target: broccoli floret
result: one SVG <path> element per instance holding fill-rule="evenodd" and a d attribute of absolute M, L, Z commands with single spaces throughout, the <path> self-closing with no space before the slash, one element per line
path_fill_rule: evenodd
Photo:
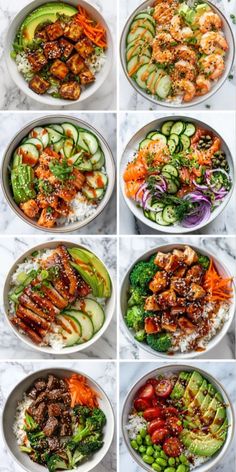
<path fill-rule="evenodd" d="M 156 255 L 152 256 L 148 262 L 144 261 L 141 261 L 136 264 L 132 270 L 130 275 L 130 279 L 131 285 L 135 287 L 139 287 L 146 290 L 148 289 L 148 285 L 151 280 L 155 274 L 158 270 L 158 268 L 154 263 L 155 256 Z"/>
<path fill-rule="evenodd" d="M 157 351 L 164 352 L 168 351 L 172 344 L 170 335 L 166 333 L 162 333 L 164 334 L 148 334 L 146 340 L 147 340 L 147 344 L 153 349 Z"/>
<path fill-rule="evenodd" d="M 138 306 L 132 306 L 134 307 L 128 309 L 125 317 L 125 321 L 128 327 L 133 329 L 136 331 L 138 331 L 143 328 L 143 311 L 142 307 Z"/>
<path fill-rule="evenodd" d="M 102 431 L 102 429 L 106 422 L 106 418 L 104 412 L 98 408 L 96 408 L 92 410 L 92 415 L 87 418 L 84 426 L 79 425 L 79 426 L 76 433 L 71 439 L 68 444 L 68 447 L 73 450 L 77 446 L 79 442 L 83 441 L 87 436 L 90 436 L 94 434 L 92 433 L 98 433 L 100 438 L 100 435 Z"/>
<path fill-rule="evenodd" d="M 74 408 L 74 412 L 79 418 L 79 423 L 81 424 L 85 424 L 86 420 L 92 413 L 92 409 L 86 406 L 78 405 L 75 407 Z"/>
<path fill-rule="evenodd" d="M 135 305 L 142 305 L 144 302 L 146 295 L 146 290 L 140 287 L 131 287 L 130 290 L 130 297 L 128 301 L 128 307 L 131 307 Z"/>
<path fill-rule="evenodd" d="M 103 411 L 99 408 L 94 408 L 92 412 L 92 418 L 94 418 L 97 422 L 99 430 L 100 429 L 104 428 L 103 427 L 106 423 L 106 417 Z"/>
<path fill-rule="evenodd" d="M 198 254 L 198 262 L 203 268 L 207 270 L 209 266 L 210 262 L 209 256 L 208 258 L 207 256 L 200 254 Z"/>
<path fill-rule="evenodd" d="M 134 337 L 137 341 L 142 342 L 144 342 L 146 338 L 146 333 L 144 329 L 141 329 L 143 330 L 139 330 L 138 333 L 137 331 Z"/>
<path fill-rule="evenodd" d="M 76 449 L 78 451 L 84 456 L 88 456 L 101 448 L 103 445 L 104 444 L 102 440 L 95 438 L 92 436 L 88 438 L 85 438 L 88 440 L 81 441 L 78 445 Z"/>
<path fill-rule="evenodd" d="M 26 431 L 30 431 L 37 430 L 39 426 L 31 416 L 26 412 L 25 415 L 25 423 L 24 430 Z"/>
<path fill-rule="evenodd" d="M 68 466 L 66 463 L 59 455 L 55 454 L 48 459 L 47 464 L 47 465 L 49 472 L 55 472 L 59 469 L 68 470 Z"/>
<path fill-rule="evenodd" d="M 30 444 L 33 448 L 37 448 L 41 443 L 42 439 L 43 439 L 45 438 L 45 434 L 41 431 L 37 432 L 29 432 L 28 430 L 27 435 L 27 437 L 30 443 Z"/>

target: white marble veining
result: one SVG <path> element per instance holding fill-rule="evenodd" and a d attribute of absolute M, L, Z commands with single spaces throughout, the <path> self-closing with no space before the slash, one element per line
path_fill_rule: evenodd
<path fill-rule="evenodd" d="M 5 38 L 9 25 L 16 14 L 30 2 L 27 0 L 0 0 L 0 87 L 0 109 L 5 110 L 48 110 L 50 107 L 28 97 L 21 91 L 20 91 L 11 78 L 7 69 L 4 54 L 4 46 Z M 116 110 L 116 53 L 114 53 L 113 65 L 106 81 L 99 89 L 94 96 L 89 98 L 80 104 L 79 102 L 65 107 L 51 107 L 55 109 L 88 110 Z M 116 36 L 116 0 L 89 0 L 92 5 L 101 13 L 106 20 L 112 33 L 115 52 Z"/>
<path fill-rule="evenodd" d="M 140 113 L 132 112 L 120 114 L 119 151 L 118 159 L 120 160 L 125 147 L 134 134 L 145 125 L 156 119 L 167 116 L 175 116 L 177 115 L 199 119 L 209 125 L 219 133 L 227 144 L 232 154 L 235 164 L 235 115 L 233 111 L 216 113 L 213 111 L 177 111 L 175 112 L 147 112 Z M 192 234 L 200 234 L 227 235 L 236 233 L 236 215 L 235 211 L 236 191 L 235 189 L 230 201 L 222 213 L 212 222 L 196 232 L 193 231 Z M 121 234 L 164 234 L 149 227 L 134 217 L 124 200 L 121 190 L 119 190 L 120 221 L 119 226 Z M 169 232 L 167 227 L 166 233 Z"/>
<path fill-rule="evenodd" d="M 31 373 L 40 369 L 57 367 L 73 369 L 76 371 L 82 372 L 95 380 L 104 390 L 112 404 L 115 415 L 116 417 L 116 364 L 113 362 L 92 362 L 86 361 L 66 362 L 56 361 L 52 363 L 39 362 L 35 363 L 25 361 L 24 363 L 18 362 L 14 362 L 0 363 L 0 416 L 2 415 L 3 405 L 8 395 L 18 382 Z M 23 469 L 16 464 L 4 445 L 2 437 L 2 433 L 0 433 L 0 455 L 1 459 L 0 470 L 2 472 L 23 472 Z M 116 440 L 115 435 L 112 444 L 108 452 L 100 464 L 93 469 L 94 472 L 116 472 Z"/>
<path fill-rule="evenodd" d="M 236 277 L 236 237 L 221 238 L 189 236 L 185 237 L 181 236 L 177 238 L 174 236 L 164 236 L 162 237 L 125 237 L 120 238 L 120 242 L 119 251 L 120 255 L 119 272 L 119 280 L 120 284 L 129 267 L 133 262 L 136 259 L 151 248 L 174 242 L 192 244 L 200 247 L 213 253 L 217 257 L 226 265 L 232 276 Z M 138 347 L 138 343 L 131 339 L 121 318 L 120 321 L 120 355 L 121 359 L 159 359 L 153 355 Z M 210 359 L 235 359 L 235 321 L 234 319 L 229 330 L 219 344 L 208 353 L 202 355 L 201 358 Z"/>
<path fill-rule="evenodd" d="M 166 108 L 148 101 L 142 95 L 138 94 L 128 81 L 119 62 L 119 106 L 121 110 L 166 110 Z M 230 76 L 220 90 L 214 95 L 203 103 L 193 107 L 196 109 L 203 109 L 207 106 L 215 110 L 235 110 L 236 94 L 236 83 L 235 62 L 230 75 Z M 119 20 L 120 36 L 124 26 L 128 18 L 137 7 L 142 3 L 141 0 L 120 0 L 120 9 Z M 235 36 L 236 31 L 236 27 L 233 23 L 232 18 L 229 16 L 236 13 L 236 0 L 211 0 L 226 16 L 233 30 Z"/>
<path fill-rule="evenodd" d="M 3 305 L 2 294 L 3 288 L 7 274 L 16 259 L 22 254 L 30 248 L 45 241 L 60 240 L 61 237 L 48 237 L 44 236 L 38 237 L 20 236 L 15 238 L 4 237 L 0 237 L 0 287 L 1 291 L 0 298 L 0 308 L 1 313 L 0 322 L 0 359 L 41 359 L 64 358 L 68 358 L 89 359 L 96 358 L 107 359 L 116 358 L 116 313 L 114 313 L 111 322 L 106 331 L 100 339 L 89 348 L 74 354 L 69 355 L 65 353 L 59 356 L 52 356 L 32 349 L 23 343 L 18 338 L 9 327 L 3 315 Z M 81 237 L 63 236 L 61 240 L 70 241 L 84 245 L 93 251 L 102 259 L 109 269 L 115 288 L 116 286 L 116 239 L 103 237 L 99 238 L 93 237 Z"/>
<path fill-rule="evenodd" d="M 0 113 L 1 127 L 0 154 L 0 164 L 2 161 L 4 151 L 16 133 L 29 122 L 48 114 L 46 112 L 34 113 Z M 96 113 L 92 114 L 86 113 L 74 113 L 64 111 L 64 114 L 73 116 L 81 119 L 93 126 L 100 132 L 110 146 L 115 160 L 116 160 L 116 115 L 113 113 Z M 23 221 L 11 210 L 4 197 L 0 188 L 0 234 L 42 234 L 41 230 L 35 229 Z M 116 234 L 116 191 L 114 190 L 113 196 L 104 211 L 93 221 L 86 226 L 72 234 Z M 50 116 L 57 113 L 50 112 Z"/>
<path fill-rule="evenodd" d="M 204 370 L 210 374 L 222 383 L 234 406 L 234 410 L 236 407 L 236 392 L 235 388 L 236 378 L 236 367 L 235 363 L 215 362 L 193 362 L 184 362 L 184 364 L 193 366 Z M 158 367 L 162 367 L 164 365 L 157 362 L 153 363 L 141 362 L 137 363 L 128 362 L 120 364 L 120 410 L 121 411 L 124 400 L 132 385 L 138 381 L 142 376 Z M 212 472 L 235 472 L 235 437 L 228 451 L 224 457 L 216 466 L 211 469 Z M 125 445 L 122 436 L 120 439 L 120 471 L 126 470 L 130 472 L 140 472 L 141 468 L 134 461 L 130 455 Z M 166 364 L 171 364 L 171 361 Z"/>

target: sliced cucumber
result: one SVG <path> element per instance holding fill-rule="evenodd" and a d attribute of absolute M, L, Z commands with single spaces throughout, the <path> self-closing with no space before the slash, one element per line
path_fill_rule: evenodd
<path fill-rule="evenodd" d="M 108 180 L 107 175 L 99 171 L 93 171 L 86 174 L 86 181 L 90 187 L 91 187 L 94 189 L 102 189 L 106 188 Z"/>
<path fill-rule="evenodd" d="M 84 185 L 82 189 L 82 193 L 89 199 L 93 200 L 97 199 L 101 199 L 102 198 L 104 193 L 104 189 L 96 189 L 92 188 L 88 185 Z"/>
<path fill-rule="evenodd" d="M 65 314 L 72 317 L 73 318 L 80 324 L 82 331 L 80 342 L 86 342 L 90 340 L 93 337 L 94 333 L 93 323 L 92 322 L 88 315 L 87 315 L 81 311 L 73 310 L 69 310 L 71 311 L 66 311 Z"/>
<path fill-rule="evenodd" d="M 135 55 L 144 55 L 149 57 L 150 58 L 151 58 L 152 52 L 151 48 L 149 45 L 149 44 L 142 40 L 136 40 L 134 41 L 128 45 L 126 53 L 126 58 L 127 62 Z"/>
<path fill-rule="evenodd" d="M 61 125 L 57 124 L 51 124 L 47 126 L 50 128 L 51 128 L 56 131 L 62 135 L 64 134 L 64 131 Z"/>
<path fill-rule="evenodd" d="M 151 206 L 152 209 L 156 211 L 154 212 L 158 211 L 160 211 L 164 208 L 164 204 L 161 202 L 155 202 L 157 203 L 153 203 Z"/>
<path fill-rule="evenodd" d="M 82 149 L 89 153 L 90 152 L 87 144 L 86 143 L 85 141 L 84 143 L 83 136 L 83 132 L 85 132 L 85 130 L 80 129 L 79 132 L 79 138 L 78 136 L 77 146 Z"/>
<path fill-rule="evenodd" d="M 59 153 L 62 149 L 64 146 L 65 139 L 63 136 L 62 139 L 56 143 L 54 143 L 53 148 L 55 152 Z"/>
<path fill-rule="evenodd" d="M 154 38 L 155 34 L 155 28 L 152 22 L 149 21 L 149 19 L 139 18 L 139 19 L 136 17 L 131 24 L 130 28 L 130 32 L 133 33 L 138 27 L 142 27 L 150 31 Z"/>
<path fill-rule="evenodd" d="M 25 143 L 18 147 L 18 148 L 16 151 L 17 154 L 22 157 L 22 162 L 23 164 L 27 164 L 31 166 L 35 166 L 37 164 L 39 157 L 39 152 L 35 145 L 33 144 L 27 144 Z"/>
<path fill-rule="evenodd" d="M 75 144 L 77 143 L 78 139 L 78 132 L 77 128 L 73 124 L 65 122 L 61 125 L 63 129 L 64 133 L 65 134 L 67 138 L 71 138 L 73 139 Z"/>
<path fill-rule="evenodd" d="M 166 179 L 167 185 L 167 193 L 172 194 L 176 194 L 178 190 L 178 186 L 176 184 L 174 180 Z"/>
<path fill-rule="evenodd" d="M 159 75 L 159 73 L 157 69 L 155 68 L 149 75 L 147 80 L 146 83 L 146 88 L 150 91 L 152 95 L 154 95 L 156 90 L 156 85 Z"/>
<path fill-rule="evenodd" d="M 183 122 L 179 121 L 178 121 L 174 123 L 171 129 L 171 134 L 175 134 L 179 135 L 183 133 L 185 129 L 185 124 Z"/>
<path fill-rule="evenodd" d="M 183 147 L 183 150 L 186 150 L 190 148 L 191 142 L 188 136 L 184 134 L 183 134 L 180 136 L 180 140 Z"/>
<path fill-rule="evenodd" d="M 161 141 L 165 144 L 167 144 L 167 140 L 166 136 L 158 132 L 156 132 L 152 137 L 151 139 L 153 140 L 157 140 Z"/>
<path fill-rule="evenodd" d="M 100 158 L 98 162 L 92 165 L 93 169 L 94 170 L 98 170 L 102 168 L 104 166 L 105 162 L 105 158 L 104 153 L 102 153 Z"/>
<path fill-rule="evenodd" d="M 95 168 L 96 164 L 97 165 L 101 166 L 98 168 L 100 168 L 104 165 L 105 161 L 105 157 L 103 152 L 101 148 L 99 147 L 95 154 L 91 157 L 91 161 L 94 168 Z"/>
<path fill-rule="evenodd" d="M 136 56 L 132 56 L 132 58 L 128 61 L 127 66 L 127 70 L 130 76 L 133 76 L 136 72 L 138 67 L 142 67 L 141 66 L 150 62 L 150 58 L 149 57 L 144 55 L 140 56 L 138 55 L 134 55 Z M 134 71 L 132 74 L 132 70 Z"/>
<path fill-rule="evenodd" d="M 170 139 L 168 139 L 168 146 L 171 154 L 173 154 L 175 152 L 176 148 L 176 142 L 174 140 Z"/>
<path fill-rule="evenodd" d="M 166 121 L 168 122 L 164 122 L 161 128 L 161 132 L 165 135 L 168 136 L 170 135 L 170 131 L 173 125 L 174 121 Z"/>
<path fill-rule="evenodd" d="M 24 140 L 24 144 L 33 144 L 38 150 L 40 153 L 43 149 L 43 144 L 41 140 L 37 138 L 30 138 L 25 141 Z"/>
<path fill-rule="evenodd" d="M 149 210 L 143 209 L 144 216 L 149 219 L 150 219 L 150 214 Z"/>
<path fill-rule="evenodd" d="M 81 140 L 87 147 L 90 153 L 93 155 L 97 152 L 99 145 L 97 137 L 92 133 L 87 131 L 82 131 L 84 132 L 79 132 L 79 141 Z M 81 146 L 82 148 L 84 147 L 82 146 Z"/>
<path fill-rule="evenodd" d="M 156 212 L 150 210 L 149 213 L 149 219 L 154 222 L 156 221 Z"/>
<path fill-rule="evenodd" d="M 155 130 L 150 132 L 146 135 L 146 138 L 151 139 L 154 134 L 156 134 L 157 131 Z"/>
<path fill-rule="evenodd" d="M 59 142 L 62 138 L 62 137 L 61 133 L 59 133 L 55 130 L 49 127 L 44 128 L 46 129 L 49 135 L 49 140 L 50 144 L 53 144 Z"/>
<path fill-rule="evenodd" d="M 66 158 L 70 158 L 72 156 L 74 147 L 74 140 L 72 138 L 68 138 L 64 141 L 64 145 L 63 147 L 64 153 Z"/>
<path fill-rule="evenodd" d="M 134 41 L 135 40 L 142 39 L 150 43 L 153 41 L 154 36 L 150 30 L 140 26 L 141 27 L 136 28 L 135 31 L 130 31 L 127 36 L 127 40 L 126 38 L 127 44 L 128 44 Z"/>
<path fill-rule="evenodd" d="M 171 140 L 175 141 L 176 145 L 176 147 L 179 143 L 179 136 L 176 134 L 172 133 L 169 138 Z"/>
<path fill-rule="evenodd" d="M 56 320 L 61 327 L 62 329 L 62 334 L 64 342 L 64 346 L 67 347 L 71 347 L 76 344 L 80 343 L 81 338 L 82 334 L 82 329 L 80 323 L 72 316 L 64 314 L 61 314 L 56 317 Z"/>
<path fill-rule="evenodd" d="M 137 16 L 136 14 L 135 20 L 144 18 L 145 19 L 149 20 L 153 25 L 154 26 L 156 26 L 156 22 L 154 18 L 148 13 L 144 12 L 139 13 Z"/>
<path fill-rule="evenodd" d="M 45 149 L 48 145 L 49 143 L 49 135 L 47 129 L 42 127 L 36 127 L 29 133 L 29 137 L 32 138 L 37 138 L 41 140 L 43 144 L 43 145 Z"/>
<path fill-rule="evenodd" d="M 171 78 L 167 75 L 166 75 L 160 79 L 156 88 L 156 93 L 160 98 L 165 99 L 169 95 L 171 88 L 172 83 Z"/>
<path fill-rule="evenodd" d="M 96 301 L 90 298 L 87 298 L 83 299 L 82 304 L 83 308 L 80 310 L 86 313 L 90 318 L 93 324 L 94 328 L 94 332 L 96 333 L 100 330 L 104 323 L 105 319 L 105 314 L 103 309 L 101 305 Z"/>
<path fill-rule="evenodd" d="M 158 212 L 157 214 L 156 212 L 156 223 L 162 226 L 169 226 L 169 223 L 168 223 L 163 219 L 162 212 Z"/>
<path fill-rule="evenodd" d="M 171 224 L 172 224 L 179 220 L 178 219 L 176 212 L 176 207 L 173 205 L 167 205 L 163 210 L 162 214 L 163 218 L 166 223 Z"/>
<path fill-rule="evenodd" d="M 174 166 L 170 164 L 167 164 L 162 167 L 162 173 L 165 172 L 166 172 L 172 176 L 177 177 L 178 177 L 178 171 Z"/>
<path fill-rule="evenodd" d="M 188 136 L 189 137 L 193 136 L 195 134 L 196 130 L 195 126 L 191 123 L 186 123 L 186 127 L 184 131 L 184 134 Z"/>
<path fill-rule="evenodd" d="M 85 171 L 91 171 L 93 170 L 92 163 L 90 159 L 85 159 L 84 156 L 84 151 L 79 151 L 81 152 L 74 154 L 71 158 L 70 156 L 69 162 L 75 166 L 78 170 Z"/>
<path fill-rule="evenodd" d="M 150 74 L 156 69 L 155 65 L 151 64 L 145 64 L 139 68 L 136 74 L 135 79 L 136 82 L 140 88 L 144 89 L 148 88 L 147 87 L 146 83 Z"/>
<path fill-rule="evenodd" d="M 145 138 L 145 139 L 141 141 L 139 145 L 139 149 L 143 149 L 147 147 L 152 141 L 152 139 Z"/>

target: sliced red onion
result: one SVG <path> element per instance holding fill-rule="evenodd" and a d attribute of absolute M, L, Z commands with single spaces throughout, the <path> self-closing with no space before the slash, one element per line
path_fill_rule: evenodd
<path fill-rule="evenodd" d="M 194 179 L 193 182 L 196 188 L 202 190 L 208 190 L 208 186 L 206 185 L 202 185 L 198 184 Z"/>
<path fill-rule="evenodd" d="M 197 212 L 195 210 L 193 214 L 190 214 L 183 219 L 181 223 L 184 227 L 186 227 L 190 228 L 198 225 L 206 221 L 210 218 L 211 212 L 211 204 L 204 201 L 198 205 Z"/>
<path fill-rule="evenodd" d="M 137 201 L 141 201 L 141 197 L 140 199 L 138 196 L 141 191 L 146 189 L 147 188 L 147 184 L 145 183 L 141 185 L 137 191 L 135 195 L 135 200 Z"/>
<path fill-rule="evenodd" d="M 147 200 L 150 196 L 150 192 L 149 190 L 145 190 L 143 193 L 142 198 L 142 205 L 145 209 L 145 204 Z"/>
<path fill-rule="evenodd" d="M 220 172 L 224 174 L 227 178 L 229 182 L 231 180 L 229 175 L 224 169 L 218 168 L 217 169 L 207 170 L 205 173 L 206 181 L 210 188 L 211 188 L 213 192 L 216 185 L 217 185 L 216 183 L 214 184 L 211 183 L 210 180 L 211 175 L 216 172 Z"/>
<path fill-rule="evenodd" d="M 205 201 L 205 202 L 210 204 L 211 203 L 208 197 L 199 191 L 195 191 L 195 192 L 188 193 L 188 194 L 184 196 L 185 201 L 186 200 L 189 200 L 195 203 L 196 201 L 196 203 Z"/>

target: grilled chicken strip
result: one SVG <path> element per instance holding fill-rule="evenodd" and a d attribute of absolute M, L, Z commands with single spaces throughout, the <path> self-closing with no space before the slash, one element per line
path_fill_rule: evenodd
<path fill-rule="evenodd" d="M 19 298 L 20 304 L 29 309 L 41 317 L 49 321 L 51 321 L 51 316 L 49 315 L 44 311 L 35 303 L 25 294 L 27 293 L 23 293 Z"/>
<path fill-rule="evenodd" d="M 24 291 L 29 297 L 30 298 L 44 310 L 53 318 L 58 314 L 60 313 L 60 310 L 52 304 L 52 302 L 45 297 L 44 297 L 37 292 L 32 290 L 30 287 L 27 287 Z"/>
<path fill-rule="evenodd" d="M 55 249 L 60 258 L 63 266 L 64 272 L 69 281 L 69 291 L 70 295 L 75 295 L 77 290 L 77 283 L 78 283 L 76 275 L 74 269 L 71 267 L 70 262 L 70 257 L 65 247 L 63 246 L 59 246 Z"/>
<path fill-rule="evenodd" d="M 53 304 L 58 308 L 62 310 L 63 309 L 67 307 L 68 303 L 68 299 L 64 299 L 51 284 L 48 286 L 42 284 L 41 289 L 48 299 L 50 299 Z"/>
<path fill-rule="evenodd" d="M 11 319 L 12 323 L 14 324 L 27 335 L 31 338 L 33 342 L 37 344 L 41 344 L 42 343 L 42 339 L 40 335 L 38 334 L 32 329 L 24 322 L 20 319 L 15 317 Z"/>
<path fill-rule="evenodd" d="M 17 317 L 21 318 L 24 321 L 29 322 L 29 324 L 32 324 L 37 327 L 41 327 L 45 329 L 49 329 L 50 327 L 50 323 L 49 323 L 44 319 L 39 316 L 35 313 L 25 307 L 21 305 L 19 305 L 17 310 L 16 313 Z"/>

